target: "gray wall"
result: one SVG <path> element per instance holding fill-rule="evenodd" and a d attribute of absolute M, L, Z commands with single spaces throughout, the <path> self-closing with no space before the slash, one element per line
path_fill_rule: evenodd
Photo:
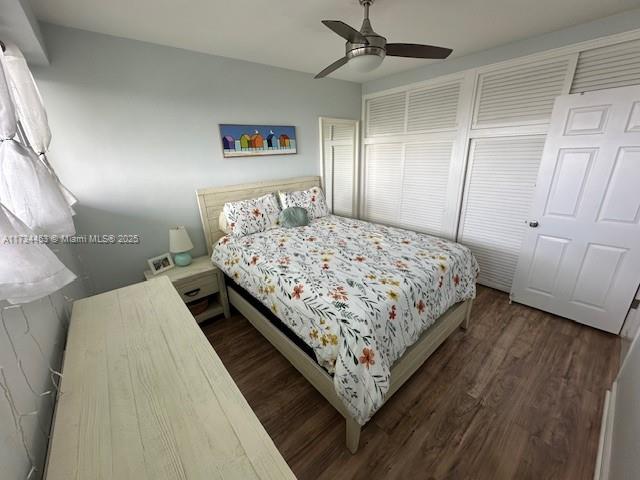
<path fill-rule="evenodd" d="M 194 255 L 206 253 L 195 194 L 197 188 L 320 173 L 318 116 L 360 118 L 361 86 L 354 83 L 328 79 L 317 81 L 308 74 L 44 24 L 42 29 L 52 65 L 33 70 L 48 110 L 53 139 L 49 157 L 62 180 L 79 197 L 76 224 L 79 233 L 118 233 L 141 234 L 144 241 L 138 246 L 85 246 L 82 253 L 97 290 L 102 291 L 140 281 L 148 258 L 168 251 L 168 229 L 175 224 L 185 224 L 195 245 Z M 227 159 L 222 158 L 218 123 L 268 123 L 296 125 L 298 141 L 298 155 Z"/>
<path fill-rule="evenodd" d="M 57 383 L 60 379 L 49 370 L 59 371 L 65 340 L 72 299 L 81 298 L 86 294 L 84 273 L 72 247 L 62 247 L 56 250 L 60 259 L 79 277 L 74 282 L 50 296 L 19 307 L 9 306 L 5 301 L 0 303 L 0 478 L 10 480 L 26 479 L 33 466 L 34 472 L 30 478 L 34 480 L 42 477 Z"/>
<path fill-rule="evenodd" d="M 640 28 L 640 9 L 635 9 L 630 11 L 543 35 L 504 45 L 442 62 L 431 63 L 421 68 L 411 70 L 364 83 L 363 88 L 363 94 L 365 94 L 418 82 L 468 69 L 490 64 L 569 45 L 605 36 Z"/>

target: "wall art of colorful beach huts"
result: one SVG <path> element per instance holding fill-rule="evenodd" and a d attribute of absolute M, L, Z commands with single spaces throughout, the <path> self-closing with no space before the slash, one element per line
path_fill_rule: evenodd
<path fill-rule="evenodd" d="M 243 125 L 221 124 L 220 131 L 224 157 L 236 157 L 270 155 L 293 154 L 297 153 L 296 142 L 295 126 L 258 125 Z"/>

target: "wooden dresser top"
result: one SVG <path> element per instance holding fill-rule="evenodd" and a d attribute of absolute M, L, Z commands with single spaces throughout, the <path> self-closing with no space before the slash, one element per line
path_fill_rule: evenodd
<path fill-rule="evenodd" d="M 286 479 L 294 476 L 166 276 L 74 302 L 48 464 L 47 478 L 52 480 L 87 479 L 216 479 L 220 478 L 249 479 Z"/>

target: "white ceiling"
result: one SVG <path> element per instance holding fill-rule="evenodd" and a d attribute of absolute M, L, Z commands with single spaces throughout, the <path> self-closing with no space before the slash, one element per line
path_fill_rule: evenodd
<path fill-rule="evenodd" d="M 315 74 L 344 54 L 344 41 L 320 23 L 322 19 L 340 19 L 359 29 L 363 12 L 357 0 L 115 0 L 30 0 L 36 15 L 41 21 L 201 52 L 246 60 Z M 454 48 L 453 56 L 459 56 L 586 22 L 640 6 L 640 0 L 377 0 L 370 11 L 373 28 L 391 42 L 424 43 Z M 355 73 L 344 67 L 333 74 L 334 78 L 363 82 L 427 64 L 428 60 L 387 58 L 381 67 L 368 74 Z"/>

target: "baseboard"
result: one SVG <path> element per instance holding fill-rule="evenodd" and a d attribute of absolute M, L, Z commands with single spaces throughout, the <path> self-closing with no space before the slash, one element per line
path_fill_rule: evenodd
<path fill-rule="evenodd" d="M 600 432 L 598 453 L 596 461 L 596 465 L 594 475 L 594 480 L 608 480 L 611 455 L 613 424 L 615 416 L 615 405 L 617 386 L 617 382 L 614 382 L 610 391 L 606 391 L 605 401 L 604 405 Z"/>

